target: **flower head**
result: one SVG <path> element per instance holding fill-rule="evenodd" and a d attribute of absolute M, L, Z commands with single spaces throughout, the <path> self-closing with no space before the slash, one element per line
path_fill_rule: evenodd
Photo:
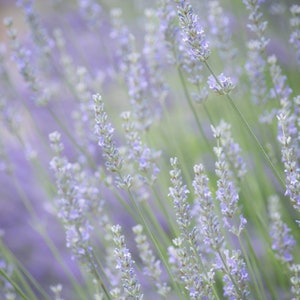
<path fill-rule="evenodd" d="M 232 82 L 230 78 L 231 77 L 226 77 L 222 72 L 219 76 L 215 77 L 212 75 L 211 74 L 208 78 L 208 82 L 209 88 L 218 94 L 221 95 L 229 94 L 234 88 L 235 87 Z"/>

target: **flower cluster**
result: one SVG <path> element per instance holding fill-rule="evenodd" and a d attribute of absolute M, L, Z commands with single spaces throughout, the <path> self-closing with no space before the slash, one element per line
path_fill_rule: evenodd
<path fill-rule="evenodd" d="M 300 61 L 300 6 L 296 4 L 290 7 L 290 11 L 292 15 L 292 16 L 290 20 L 290 24 L 293 31 L 292 32 L 290 35 L 290 39 L 289 41 L 296 50 L 297 51 L 296 53 L 298 57 L 298 64 Z"/>
<path fill-rule="evenodd" d="M 140 257 L 143 262 L 145 266 L 143 272 L 148 277 L 154 282 L 157 289 L 157 293 L 165 297 L 170 293 L 170 288 L 166 282 L 161 282 L 160 278 L 162 274 L 161 262 L 160 260 L 156 260 L 152 250 L 150 248 L 146 235 L 143 234 L 143 229 L 142 225 L 138 224 L 132 229 L 135 235 L 135 240 L 139 251 Z"/>
<path fill-rule="evenodd" d="M 51 169 L 54 171 L 58 188 L 58 198 L 57 205 L 58 215 L 62 220 L 64 224 L 66 233 L 66 244 L 68 248 L 71 248 L 75 258 L 85 261 L 92 249 L 89 241 L 92 228 L 88 219 L 87 216 L 90 204 L 84 196 L 84 191 L 81 186 L 82 174 L 81 176 L 80 164 L 72 164 L 68 162 L 66 158 L 62 157 L 63 145 L 60 140 L 61 136 L 58 132 L 54 132 L 49 135 L 49 139 L 51 143 L 51 146 L 55 154 L 50 163 Z"/>
<path fill-rule="evenodd" d="M 196 198 L 195 201 L 195 206 L 193 212 L 197 221 L 198 226 L 200 235 L 203 240 L 204 244 L 209 247 L 213 250 L 219 249 L 222 247 L 224 239 L 222 235 L 220 225 L 211 192 L 208 183 L 209 179 L 205 173 L 204 166 L 202 165 L 195 165 L 194 168 L 195 177 L 193 183 Z"/>
<path fill-rule="evenodd" d="M 257 104 L 261 104 L 267 101 L 267 91 L 266 82 L 264 74 L 266 69 L 266 61 L 264 57 L 264 52 L 270 40 L 265 37 L 265 33 L 267 28 L 267 21 L 264 21 L 262 12 L 260 11 L 261 3 L 264 1 L 256 0 L 242 0 L 249 12 L 249 22 L 248 27 L 255 36 L 255 38 L 248 41 L 247 48 L 248 46 L 248 58 L 246 64 L 246 69 L 249 77 L 249 81 L 251 88 L 251 92 L 253 101 Z"/>
<path fill-rule="evenodd" d="M 141 300 L 143 298 L 143 294 L 141 292 L 141 287 L 137 279 L 135 272 L 133 268 L 134 261 L 132 260 L 131 255 L 125 243 L 125 239 L 121 232 L 121 226 L 117 225 L 111 228 L 114 237 L 114 241 L 116 246 L 115 251 L 115 255 L 117 259 L 117 265 L 116 267 L 122 275 L 121 276 L 122 283 L 126 298 L 131 299 Z"/>
<path fill-rule="evenodd" d="M 272 248 L 277 258 L 284 263 L 288 263 L 292 262 L 293 258 L 291 252 L 295 245 L 295 241 L 293 237 L 290 233 L 291 229 L 281 220 L 279 202 L 278 197 L 272 196 L 269 200 L 269 211 L 271 222 L 271 229 L 270 235 L 272 239 Z"/>
<path fill-rule="evenodd" d="M 230 169 L 230 162 L 235 166 L 234 170 L 241 170 L 240 163 L 233 163 L 238 158 L 237 162 L 241 161 L 237 155 L 239 151 L 236 152 L 234 156 L 231 156 L 228 146 L 232 143 L 230 136 L 230 132 L 228 132 L 228 128 L 224 122 L 217 128 L 212 127 L 213 129 L 214 135 L 218 142 L 218 146 L 214 148 L 215 153 L 217 158 L 215 165 L 216 174 L 218 178 L 218 188 L 216 192 L 216 198 L 219 200 L 224 224 L 231 232 L 239 236 L 244 228 L 247 222 L 245 218 L 239 213 L 239 209 L 238 204 L 239 198 L 238 193 L 235 182 L 232 178 L 232 172 Z M 237 217 L 241 220 L 233 220 Z M 226 133 L 229 134 L 226 138 Z M 235 159 L 231 162 L 230 159 Z M 238 145 L 236 149 L 239 149 Z M 228 160 L 228 155 L 230 155 Z M 240 173 L 243 174 L 244 172 Z"/>
<path fill-rule="evenodd" d="M 100 95 L 98 94 L 93 96 L 94 103 L 95 119 L 96 124 L 95 125 L 95 131 L 98 137 L 98 142 L 99 146 L 103 149 L 103 156 L 106 162 L 105 163 L 107 170 L 114 172 L 119 172 L 122 167 L 122 160 L 120 157 L 119 152 L 115 145 L 113 141 L 113 134 L 114 130 L 111 124 L 107 120 L 107 114 L 104 109 L 104 104 Z"/>
<path fill-rule="evenodd" d="M 201 28 L 198 17 L 193 11 L 189 1 L 185 0 L 178 0 L 178 7 L 177 5 L 179 20 L 180 20 L 180 24 L 183 30 L 183 39 L 187 46 L 188 51 L 194 60 L 204 62 L 208 59 L 210 55 L 210 51 L 208 43 L 206 40 L 205 34 L 203 28 Z"/>
<path fill-rule="evenodd" d="M 230 93 L 234 88 L 234 86 L 230 78 L 231 77 L 226 77 L 222 72 L 220 75 L 216 77 L 212 75 L 211 74 L 208 78 L 208 82 L 209 88 L 215 92 L 220 95 L 225 95 Z"/>

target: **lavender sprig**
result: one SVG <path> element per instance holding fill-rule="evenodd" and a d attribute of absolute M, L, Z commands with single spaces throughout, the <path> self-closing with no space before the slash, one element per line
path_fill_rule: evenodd
<path fill-rule="evenodd" d="M 173 197 L 174 205 L 176 213 L 176 221 L 184 238 L 187 240 L 189 239 L 189 231 L 191 223 L 190 205 L 187 200 L 187 195 L 189 194 L 189 190 L 187 189 L 186 185 L 183 185 L 181 175 L 181 171 L 178 164 L 178 160 L 176 157 L 169 160 L 173 169 L 170 172 L 172 186 L 169 188 L 169 192 L 168 196 Z"/>
<path fill-rule="evenodd" d="M 185 185 L 182 184 L 181 171 L 178 164 L 178 160 L 176 157 L 169 160 L 173 169 L 170 171 L 172 187 L 169 188 L 169 195 L 173 198 L 176 215 L 176 221 L 180 230 L 181 237 L 174 240 L 174 245 L 178 248 L 174 250 L 176 253 L 177 259 L 176 259 L 178 271 L 180 275 L 180 279 L 185 285 L 191 299 L 203 299 L 203 297 L 212 297 L 212 288 L 214 281 L 214 273 L 212 269 L 209 271 L 207 270 L 208 266 L 203 266 L 201 255 L 198 251 L 197 238 L 198 232 L 198 228 L 194 227 L 191 228 L 192 214 L 191 216 L 190 206 L 187 200 L 187 195 L 189 191 Z"/>
<path fill-rule="evenodd" d="M 226 14 L 219 1 L 215 0 L 208 2 L 209 13 L 208 18 L 209 28 L 208 28 L 211 34 L 210 39 L 211 47 L 216 49 L 219 53 L 222 62 L 226 62 L 226 65 L 224 66 L 226 73 L 233 75 L 239 74 L 241 70 L 234 63 L 234 58 L 236 57 L 237 51 L 232 42 L 232 34 L 230 30 L 230 19 Z"/>
<path fill-rule="evenodd" d="M 112 226 L 111 230 L 113 234 L 113 238 L 116 246 L 115 251 L 115 255 L 117 259 L 117 264 L 116 268 L 118 269 L 121 274 L 122 285 L 127 298 L 130 299 L 139 300 L 143 299 L 143 295 L 141 292 L 141 287 L 137 279 L 137 277 L 133 268 L 134 262 L 131 257 L 131 255 L 125 243 L 125 237 L 121 233 L 121 227 L 118 225 Z"/>
<path fill-rule="evenodd" d="M 212 125 L 212 128 L 214 135 L 218 142 L 218 146 L 213 149 L 217 157 L 217 160 L 215 164 L 215 168 L 216 174 L 219 178 L 217 183 L 218 187 L 216 194 L 217 201 L 219 199 L 224 224 L 231 232 L 238 236 L 239 236 L 244 229 L 247 221 L 240 212 L 238 205 L 239 198 L 237 189 L 233 180 L 233 179 L 228 160 L 226 157 L 226 153 L 223 146 L 221 141 L 221 137 L 222 127 L 214 128 Z M 237 221 L 237 216 L 241 220 Z"/>
<path fill-rule="evenodd" d="M 248 57 L 246 65 L 246 69 L 249 77 L 249 81 L 251 88 L 251 93 L 252 99 L 255 104 L 261 104 L 267 102 L 267 90 L 265 76 L 266 65 L 266 61 L 264 57 L 265 50 L 269 42 L 269 40 L 265 37 L 265 33 L 267 26 L 267 22 L 263 20 L 263 15 L 260 10 L 260 6 L 263 1 L 259 0 L 242 0 L 249 12 L 249 22 L 247 26 L 250 30 L 252 32 L 255 34 L 256 38 L 249 40 L 247 45 L 248 49 Z"/>
<path fill-rule="evenodd" d="M 196 218 L 199 230 L 200 237 L 204 244 L 210 248 L 210 251 L 213 251 L 222 248 L 224 238 L 221 232 L 220 226 L 217 214 L 215 210 L 211 191 L 208 185 L 208 178 L 205 173 L 203 165 L 195 165 L 194 168 L 195 177 L 193 181 L 193 185 L 195 192 L 195 205 L 193 210 L 193 214 Z"/>
<path fill-rule="evenodd" d="M 107 119 L 107 114 L 104 109 L 104 104 L 102 98 L 98 93 L 93 96 L 94 103 L 95 119 L 95 133 L 97 134 L 99 146 L 103 149 L 103 156 L 105 160 L 105 165 L 107 169 L 112 172 L 119 172 L 122 167 L 122 160 L 119 154 L 119 152 L 114 143 L 113 138 L 113 134 L 114 130 L 111 124 Z"/>
<path fill-rule="evenodd" d="M 53 47 L 53 43 L 49 36 L 48 35 L 45 28 L 43 27 L 42 26 L 39 17 L 34 8 L 33 4 L 33 0 L 18 0 L 17 5 L 21 7 L 24 11 L 27 23 L 29 24 L 32 34 L 35 45 L 39 47 L 42 53 L 42 55 L 46 55 L 47 56 L 51 54 L 51 50 Z"/>
<path fill-rule="evenodd" d="M 125 131 L 126 138 L 128 145 L 128 160 L 138 163 L 138 170 L 141 176 L 146 180 L 148 184 L 152 184 L 156 179 L 159 172 L 160 171 L 157 165 L 157 161 L 161 154 L 161 151 L 156 151 L 152 149 L 147 147 L 147 146 L 142 140 L 140 136 L 140 132 L 136 128 L 136 123 L 132 120 L 132 116 L 131 112 L 123 112 L 121 115 L 123 122 L 122 126 Z"/>
<path fill-rule="evenodd" d="M 40 88 L 35 72 L 31 65 L 30 61 L 31 51 L 22 46 L 18 39 L 17 32 L 14 26 L 13 19 L 11 18 L 4 19 L 4 24 L 7 29 L 7 35 L 11 42 L 11 46 L 13 53 L 13 59 L 16 63 L 20 73 L 28 84 L 31 90 L 35 92 L 39 90 Z"/>
<path fill-rule="evenodd" d="M 291 292 L 292 296 L 291 300 L 299 300 L 300 298 L 300 264 L 292 264 L 289 269 L 290 269 L 291 273 L 292 273 L 290 278 L 291 284 Z"/>
<path fill-rule="evenodd" d="M 245 299 L 243 300 L 249 299 L 250 293 L 248 285 L 249 277 L 246 267 L 246 265 L 241 255 L 240 251 L 233 250 L 229 251 L 227 248 L 223 253 L 222 258 L 223 256 L 222 263 L 219 264 L 221 269 L 225 273 L 223 277 L 224 287 L 223 286 L 224 294 L 223 292 L 224 297 L 228 297 L 230 299 Z"/>
<path fill-rule="evenodd" d="M 158 294 L 166 298 L 170 293 L 171 288 L 167 284 L 166 282 L 161 282 L 162 269 L 161 268 L 161 261 L 156 259 L 153 252 L 150 248 L 149 241 L 148 243 L 147 238 L 143 233 L 143 229 L 142 225 L 137 225 L 132 228 L 135 235 L 135 239 L 139 253 L 141 259 L 144 265 L 143 272 L 146 276 L 150 278 L 155 284 Z"/>
<path fill-rule="evenodd" d="M 289 264 L 293 261 L 293 257 L 291 252 L 296 244 L 295 238 L 291 235 L 291 229 L 282 221 L 280 213 L 279 199 L 276 195 L 269 198 L 269 205 L 270 227 L 270 234 L 272 241 L 272 249 L 277 259 L 283 263 Z"/>
<path fill-rule="evenodd" d="M 95 30 L 99 28 L 102 22 L 101 23 L 101 18 L 102 8 L 100 4 L 93 0 L 79 0 L 78 2 L 79 10 L 83 17 L 86 21 L 88 25 L 91 29 Z"/>
<path fill-rule="evenodd" d="M 207 81 L 210 89 L 214 91 L 216 93 L 220 95 L 224 95 L 228 94 L 233 90 L 235 86 L 234 86 L 230 77 L 227 77 L 222 73 L 216 77 L 212 75 L 209 76 Z"/>
<path fill-rule="evenodd" d="M 205 34 L 199 23 L 198 17 L 195 13 L 194 15 L 191 4 L 186 0 L 177 0 L 178 6 L 177 5 L 179 19 L 182 30 L 184 35 L 183 39 L 187 46 L 187 50 L 195 61 L 199 61 L 204 62 L 208 59 L 210 55 L 210 51 L 208 43 L 206 40 Z"/>
<path fill-rule="evenodd" d="M 296 4 L 295 4 L 290 7 L 290 11 L 292 15 L 291 19 L 290 20 L 290 25 L 292 29 L 292 32 L 291 32 L 289 41 L 292 45 L 295 48 L 298 60 L 298 65 L 300 62 L 300 6 Z"/>
<path fill-rule="evenodd" d="M 289 129 L 288 128 L 288 115 L 281 114 L 277 116 L 279 124 L 281 128 L 282 132 L 281 136 L 279 137 L 279 141 L 282 145 L 282 160 L 284 164 L 286 180 L 286 195 L 289 196 L 294 207 L 300 213 L 300 182 L 299 161 L 295 149 L 293 146 L 293 142 L 292 138 L 288 133 Z"/>
<path fill-rule="evenodd" d="M 49 135 L 52 148 L 56 156 L 51 160 L 50 164 L 51 168 L 55 173 L 58 192 L 58 199 L 59 217 L 64 223 L 66 234 L 67 247 L 72 249 L 73 254 L 73 258 L 76 258 L 80 261 L 87 262 L 87 258 L 92 250 L 89 240 L 92 227 L 86 215 L 89 209 L 89 203 L 82 196 L 83 191 L 78 183 L 79 183 L 76 179 L 81 171 L 79 165 L 69 163 L 66 158 L 62 156 L 63 145 L 60 141 L 60 135 L 58 132 L 54 132 Z"/>

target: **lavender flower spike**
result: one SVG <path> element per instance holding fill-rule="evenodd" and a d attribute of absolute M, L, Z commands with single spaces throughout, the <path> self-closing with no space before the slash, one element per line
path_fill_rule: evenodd
<path fill-rule="evenodd" d="M 205 173 L 204 166 L 200 164 L 201 165 L 195 165 L 194 168 L 195 177 L 193 183 L 196 198 L 195 199 L 195 206 L 193 211 L 195 216 L 197 219 L 198 228 L 204 244 L 214 250 L 221 248 L 223 243 L 224 239 L 221 232 L 220 226 L 216 212 L 214 206 L 212 195 L 208 185 L 208 178 Z"/>
<path fill-rule="evenodd" d="M 290 11 L 292 15 L 292 17 L 290 20 L 290 25 L 293 31 L 291 33 L 289 41 L 296 51 L 298 60 L 298 64 L 300 64 L 300 5 L 295 4 L 290 7 Z"/>
<path fill-rule="evenodd" d="M 224 148 L 220 140 L 220 129 L 216 129 L 212 127 L 214 134 L 218 141 L 218 147 L 213 148 L 217 158 L 215 165 L 215 170 L 216 174 L 219 178 L 217 183 L 218 187 L 216 194 L 216 198 L 220 203 L 221 211 L 223 218 L 224 226 L 228 228 L 232 233 L 238 236 L 244 229 L 247 221 L 240 212 L 239 206 L 238 205 L 239 197 L 237 189 L 235 183 L 232 179 L 232 173 L 229 167 L 229 162 L 224 151 Z M 239 217 L 239 221 L 238 222 L 237 217 Z"/>
<path fill-rule="evenodd" d="M 280 210 L 279 204 L 279 200 L 277 196 L 274 196 L 269 198 L 270 228 L 271 226 L 270 233 L 272 240 L 272 249 L 274 252 L 277 259 L 284 263 L 290 263 L 294 260 L 291 252 L 293 248 L 297 244 L 293 237 L 290 233 L 291 229 L 281 220 L 281 216 L 279 212 Z"/>
<path fill-rule="evenodd" d="M 108 170 L 112 172 L 117 172 L 121 170 L 122 165 L 122 161 L 119 155 L 119 152 L 114 143 L 112 138 L 114 130 L 111 124 L 107 120 L 107 114 L 104 110 L 104 104 L 100 95 L 96 93 L 93 97 L 94 102 L 95 120 L 96 124 L 95 125 L 95 132 L 98 137 L 98 145 L 102 148 L 103 152 L 103 156 L 106 161 L 105 165 Z"/>
<path fill-rule="evenodd" d="M 186 43 L 188 51 L 193 58 L 194 59 L 199 61 L 204 62 L 208 59 L 210 55 L 210 51 L 208 43 L 205 37 L 204 30 L 200 26 L 199 21 L 197 15 L 193 13 L 192 7 L 188 0 L 177 0 L 178 4 L 177 8 L 178 10 L 178 14 L 180 23 L 183 33 L 183 41 Z"/>
<path fill-rule="evenodd" d="M 156 259 L 154 255 L 152 250 L 150 249 L 150 245 L 145 234 L 143 234 L 143 226 L 139 224 L 132 228 L 135 235 L 135 239 L 139 253 L 141 259 L 144 265 L 143 273 L 154 282 L 158 293 L 159 294 L 165 297 L 170 293 L 171 288 L 165 282 L 161 282 L 161 276 L 162 272 L 161 265 L 161 261 Z"/>
<path fill-rule="evenodd" d="M 117 259 L 117 264 L 116 268 L 120 271 L 123 288 L 126 295 L 126 299 L 143 300 L 143 295 L 141 292 L 141 287 L 137 279 L 135 272 L 133 268 L 134 261 L 132 260 L 131 255 L 125 243 L 125 237 L 121 233 L 121 225 L 116 225 L 111 228 L 113 234 L 113 238 L 116 246 L 115 251 L 115 255 Z"/>
<path fill-rule="evenodd" d="M 176 220 L 181 232 L 184 236 L 188 237 L 189 232 L 189 228 L 191 223 L 190 206 L 187 200 L 187 195 L 189 191 L 182 181 L 181 175 L 181 171 L 178 165 L 178 160 L 176 157 L 169 160 L 173 169 L 170 171 L 172 187 L 169 187 L 169 192 L 168 196 L 171 196 L 173 199 L 176 212 Z"/>
<path fill-rule="evenodd" d="M 211 74 L 208 78 L 208 82 L 209 88 L 215 92 L 220 95 L 224 95 L 228 94 L 233 90 L 235 86 L 234 86 L 230 77 L 226 77 L 222 72 L 219 76 L 215 77 L 212 75 Z"/>
<path fill-rule="evenodd" d="M 288 116 L 282 113 L 277 116 L 279 125 L 280 125 L 282 131 L 282 135 L 278 138 L 280 143 L 282 144 L 282 160 L 284 164 L 286 181 L 286 195 L 289 196 L 294 208 L 300 213 L 300 182 L 299 163 L 297 159 L 297 155 L 295 147 L 292 146 L 293 141 L 292 137 L 288 133 Z"/>
<path fill-rule="evenodd" d="M 228 297 L 228 299 L 249 299 L 250 294 L 249 289 L 247 283 L 249 280 L 249 276 L 246 267 L 246 265 L 242 258 L 240 251 L 230 251 L 226 249 L 224 251 L 224 255 L 226 267 L 229 270 L 230 274 L 226 273 L 223 278 L 224 286 L 223 288 L 225 297 Z"/>

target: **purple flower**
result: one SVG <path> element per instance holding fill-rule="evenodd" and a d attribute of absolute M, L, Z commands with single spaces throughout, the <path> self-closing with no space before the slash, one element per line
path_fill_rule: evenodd
<path fill-rule="evenodd" d="M 292 15 L 292 17 L 290 20 L 290 25 L 293 31 L 291 32 L 289 41 L 293 46 L 297 52 L 298 60 L 298 65 L 300 62 L 300 6 L 296 4 L 290 7 L 290 11 Z"/>
<path fill-rule="evenodd" d="M 209 76 L 207 81 L 210 89 L 217 93 L 217 94 L 222 95 L 229 94 L 234 88 L 234 86 L 230 78 L 225 76 L 222 72 L 220 75 L 216 77 L 212 75 Z"/>
<path fill-rule="evenodd" d="M 143 294 L 141 292 L 141 287 L 137 279 L 135 272 L 133 268 L 134 262 L 131 257 L 131 255 L 125 243 L 125 237 L 121 233 L 121 227 L 118 225 L 112 226 L 111 230 L 113 234 L 113 238 L 116 246 L 115 250 L 115 254 L 117 261 L 116 269 L 120 271 L 122 283 L 126 297 L 126 298 L 131 299 L 141 300 L 143 298 Z"/>
<path fill-rule="evenodd" d="M 212 249 L 217 249 L 221 248 L 224 240 L 224 238 L 222 235 L 218 218 L 213 202 L 212 195 L 208 185 L 208 178 L 205 173 L 203 165 L 195 165 L 194 168 L 195 177 L 193 183 L 196 198 L 193 213 L 197 221 L 198 228 L 200 236 L 199 237 L 204 243 Z"/>
<path fill-rule="evenodd" d="M 223 270 L 225 274 L 223 277 L 224 286 L 223 288 L 225 297 L 228 297 L 233 300 L 238 299 L 248 299 L 250 292 L 248 286 L 249 276 L 246 267 L 245 263 L 241 257 L 241 252 L 233 250 L 232 251 L 224 250 L 223 254 L 223 260 L 225 265 L 226 271 L 224 268 Z"/>
<path fill-rule="evenodd" d="M 173 169 L 170 172 L 172 186 L 169 188 L 169 192 L 168 196 L 173 197 L 174 205 L 176 213 L 176 220 L 183 235 L 188 236 L 189 227 L 191 223 L 190 206 L 187 200 L 187 196 L 189 191 L 182 181 L 181 174 L 181 170 L 179 169 L 178 160 L 177 158 L 170 158 L 170 162 Z"/>
<path fill-rule="evenodd" d="M 293 261 L 293 257 L 291 253 L 292 250 L 296 244 L 296 241 L 290 233 L 291 229 L 281 220 L 279 203 L 279 199 L 276 195 L 272 197 L 270 197 L 269 202 L 270 227 L 270 234 L 272 241 L 272 250 L 274 251 L 275 255 L 278 259 L 284 263 L 290 263 Z"/>
<path fill-rule="evenodd" d="M 93 96 L 94 103 L 95 119 L 95 133 L 97 134 L 99 146 L 103 149 L 103 156 L 106 160 L 105 164 L 107 169 L 112 172 L 120 172 L 122 165 L 122 161 L 120 157 L 119 152 L 115 145 L 113 141 L 113 134 L 114 130 L 111 124 L 107 120 L 107 115 L 104 109 L 104 104 L 99 93 Z"/>
<path fill-rule="evenodd" d="M 208 59 L 210 55 L 210 51 L 208 43 L 206 40 L 204 31 L 201 27 L 198 18 L 198 16 L 193 13 L 192 7 L 188 1 L 184 0 L 179 0 L 177 5 L 179 19 L 183 34 L 183 41 L 185 42 L 188 51 L 195 61 L 199 61 L 204 62 Z"/>

